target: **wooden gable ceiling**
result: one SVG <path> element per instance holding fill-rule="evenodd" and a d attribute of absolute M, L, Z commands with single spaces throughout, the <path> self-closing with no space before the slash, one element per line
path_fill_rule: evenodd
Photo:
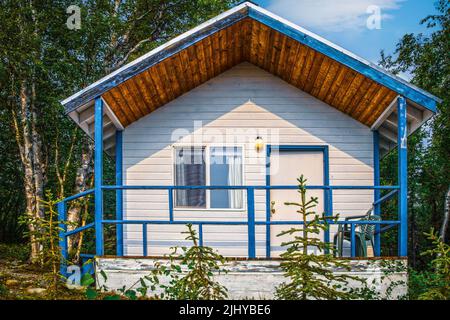
<path fill-rule="evenodd" d="M 374 81 L 346 66 L 251 18 L 246 18 L 201 40 L 131 78 L 106 92 L 102 96 L 124 127 L 225 71 L 242 62 L 247 61 L 279 77 L 288 83 L 308 93 L 370 127 L 396 97 L 397 93 Z"/>

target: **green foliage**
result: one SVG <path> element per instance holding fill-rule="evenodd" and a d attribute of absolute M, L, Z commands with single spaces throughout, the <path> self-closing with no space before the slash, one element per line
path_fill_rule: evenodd
<path fill-rule="evenodd" d="M 163 292 L 158 297 L 162 299 L 189 300 L 218 300 L 227 298 L 227 289 L 219 283 L 214 280 L 214 273 L 218 273 L 225 272 L 223 266 L 225 262 L 225 258 L 215 252 L 209 247 L 199 245 L 196 233 L 191 224 L 187 224 L 188 231 L 183 233 L 187 234 L 186 240 L 192 241 L 192 246 L 188 248 L 184 247 L 181 248 L 182 253 L 178 254 L 179 248 L 174 246 L 170 259 L 169 265 L 156 264 L 154 272 L 145 279 L 151 282 L 151 289 L 154 290 L 159 287 Z M 161 275 L 170 279 L 168 284 L 162 284 L 160 280 Z"/>
<path fill-rule="evenodd" d="M 56 292 L 61 283 L 61 276 L 59 272 L 59 267 L 62 259 L 61 250 L 59 246 L 59 232 L 63 229 L 59 226 L 61 222 L 57 220 L 58 216 L 55 210 L 58 200 L 55 200 L 53 196 L 49 191 L 46 195 L 47 200 L 42 200 L 45 209 L 43 218 L 25 216 L 21 222 L 32 227 L 27 233 L 28 235 L 32 233 L 35 237 L 35 239 L 42 247 L 39 258 L 39 262 L 42 267 L 49 270 L 50 272 L 51 289 Z"/>
<path fill-rule="evenodd" d="M 6 244 L 0 243 L 0 260 L 16 260 L 24 262 L 24 261 L 28 260 L 29 256 L 30 249 L 29 246 L 22 244 Z"/>
<path fill-rule="evenodd" d="M 288 249 L 280 255 L 283 260 L 281 266 L 285 275 L 290 281 L 283 283 L 277 288 L 276 293 L 277 298 L 289 300 L 326 299 L 348 299 L 358 297 L 346 287 L 348 280 L 361 281 L 359 278 L 342 274 L 336 274 L 333 269 L 350 270 L 348 261 L 336 259 L 333 254 L 334 249 L 331 243 L 327 243 L 321 240 L 319 236 L 329 228 L 329 221 L 333 221 L 337 220 L 338 216 L 330 217 L 320 216 L 313 211 L 319 201 L 314 196 L 307 200 L 306 193 L 306 180 L 302 174 L 298 180 L 298 192 L 301 200 L 297 203 L 286 202 L 285 205 L 298 207 L 297 212 L 304 224 L 299 228 L 292 228 L 279 234 L 278 236 L 289 235 L 291 240 L 281 244 Z M 314 249 L 318 251 L 318 255 L 309 251 Z"/>
<path fill-rule="evenodd" d="M 169 264 L 155 263 L 155 268 L 152 273 L 139 279 L 129 287 L 125 286 L 117 290 L 117 293 L 108 293 L 109 289 L 105 284 L 98 291 L 95 286 L 95 280 L 93 276 L 89 274 L 84 274 L 81 280 L 81 285 L 86 287 L 85 292 L 86 299 L 93 299 L 116 300 L 122 299 L 131 300 L 144 299 L 150 294 L 151 298 L 163 299 L 186 300 L 218 300 L 227 298 L 227 289 L 219 283 L 214 280 L 214 274 L 227 272 L 222 268 L 226 258 L 214 252 L 212 248 L 199 245 L 197 235 L 191 224 L 187 225 L 188 231 L 183 233 L 187 234 L 186 240 L 192 241 L 192 246 L 188 248 L 182 246 L 180 254 L 176 253 L 181 249 L 175 246 L 169 258 Z M 103 279 L 103 283 L 107 283 L 107 275 L 101 270 L 100 275 Z M 161 282 L 162 278 L 168 279 L 168 281 Z"/>
<path fill-rule="evenodd" d="M 438 0 L 436 4 L 437 14 L 431 15 L 421 21 L 430 31 L 430 35 L 426 36 L 422 34 L 405 34 L 399 42 L 393 55 L 385 55 L 382 51 L 381 65 L 395 73 L 409 73 L 412 77 L 411 82 L 443 99 L 443 102 L 438 105 L 438 112 L 431 120 L 408 139 L 408 158 L 409 240 L 409 262 L 414 269 L 427 270 L 431 257 L 418 254 L 428 249 L 429 243 L 423 235 L 431 226 L 438 231 L 442 225 L 445 202 L 445 195 L 450 185 L 450 171 L 448 167 L 450 156 L 450 61 L 448 53 L 450 52 L 450 2 L 446 0 Z M 396 184 L 397 153 L 394 151 L 382 160 L 381 173 L 385 184 Z M 392 249 L 396 240 L 396 231 L 392 230 L 382 236 L 383 254 L 397 254 Z M 383 219 L 389 219 L 396 216 L 396 201 L 394 200 L 383 207 Z M 448 242 L 448 233 L 443 242 Z"/>
<path fill-rule="evenodd" d="M 429 255 L 433 257 L 431 263 L 434 273 L 431 277 L 426 277 L 428 282 L 428 288 L 417 297 L 421 300 L 450 300 L 450 246 L 442 241 L 439 237 L 437 233 L 435 233 L 433 229 L 428 233 L 426 235 L 434 247 L 422 253 L 422 255 Z"/>
<path fill-rule="evenodd" d="M 46 166 L 43 188 L 61 197 L 75 193 L 75 176 L 80 163 L 83 146 L 90 141 L 64 113 L 60 101 L 123 64 L 136 58 L 166 41 L 228 8 L 235 0 L 179 0 L 171 1 L 133 0 L 119 1 L 119 6 L 115 12 L 115 1 L 45 0 L 41 1 L 3 0 L 1 5 L 0 19 L 0 162 L 2 166 L 0 173 L 0 241 L 22 242 L 26 228 L 18 223 L 18 217 L 25 212 L 24 182 L 24 172 L 13 123 L 20 108 L 20 85 L 24 81 L 29 89 L 33 83 L 36 95 L 34 102 L 37 112 L 36 129 L 43 143 L 37 146 L 42 153 Z M 70 5 L 78 5 L 81 9 L 81 30 L 69 30 L 65 24 L 68 17 L 66 10 Z M 59 195 L 60 186 L 56 174 L 56 168 L 63 169 L 70 154 L 72 157 L 64 184 L 65 195 Z M 105 157 L 105 182 L 113 181 L 114 166 L 112 160 Z M 105 207 L 112 206 L 114 202 L 113 197 L 107 197 Z M 115 233 L 106 228 L 105 240 L 109 241 L 108 235 Z M 114 249 L 110 240 L 107 245 L 107 253 Z M 59 148 L 59 160 L 54 154 Z"/>

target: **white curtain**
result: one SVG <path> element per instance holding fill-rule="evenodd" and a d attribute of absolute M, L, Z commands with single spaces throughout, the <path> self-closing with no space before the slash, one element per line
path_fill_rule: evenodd
<path fill-rule="evenodd" d="M 182 186 L 186 185 L 186 181 L 185 162 L 185 156 L 186 156 L 184 151 L 181 147 L 180 149 L 176 150 L 176 169 L 175 171 L 176 175 L 175 184 L 178 186 Z M 188 201 L 187 197 L 187 193 L 186 190 L 176 190 L 176 205 L 179 206 L 186 206 Z"/>
<path fill-rule="evenodd" d="M 177 158 L 176 161 L 176 166 L 175 181 L 177 186 L 204 186 L 206 183 L 206 169 L 203 156 L 204 152 L 204 148 L 187 147 L 178 149 L 176 153 Z M 202 189 L 194 189 L 190 190 L 176 190 L 176 205 L 182 207 L 204 207 L 206 204 L 206 191 Z"/>
<path fill-rule="evenodd" d="M 240 186 L 243 184 L 242 177 L 242 156 L 238 148 L 234 148 L 234 152 L 227 157 L 228 165 L 228 186 Z M 228 193 L 230 208 L 237 209 L 242 208 L 243 204 L 242 202 L 243 198 L 243 190 L 229 190 Z"/>

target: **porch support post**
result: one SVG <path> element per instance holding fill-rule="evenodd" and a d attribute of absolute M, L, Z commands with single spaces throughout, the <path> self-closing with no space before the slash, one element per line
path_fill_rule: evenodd
<path fill-rule="evenodd" d="M 399 97 L 397 101 L 398 129 L 397 139 L 398 147 L 398 184 L 400 188 L 399 190 L 398 203 L 398 214 L 400 223 L 398 237 L 398 254 L 403 257 L 407 256 L 408 250 L 407 242 L 408 236 L 408 225 L 407 227 L 408 219 L 407 194 L 407 132 L 406 101 L 404 97 Z"/>
<path fill-rule="evenodd" d="M 103 102 L 100 96 L 95 99 L 95 128 L 94 139 L 95 147 L 94 170 L 94 183 L 95 205 L 95 232 L 96 256 L 102 256 L 104 252 L 103 249 L 103 226 L 102 222 L 103 218 L 103 196 L 102 187 L 103 179 L 102 181 L 103 171 Z"/>
<path fill-rule="evenodd" d="M 373 151 L 374 173 L 374 186 L 380 186 L 380 168 L 379 145 L 379 133 L 376 129 L 373 133 Z M 374 249 L 374 256 L 380 256 L 381 250 L 381 236 L 380 231 L 381 229 L 379 224 L 375 225 Z M 374 214 L 380 216 L 381 214 L 381 204 L 377 203 L 380 198 L 380 190 L 375 188 L 374 193 Z"/>
<path fill-rule="evenodd" d="M 60 269 L 60 275 L 66 276 L 67 269 L 68 247 L 68 243 L 67 238 L 65 234 L 67 230 L 66 219 L 66 215 L 67 207 L 66 203 L 63 199 L 61 202 L 57 203 L 57 207 L 59 224 L 59 244 L 61 252 Z"/>
<path fill-rule="evenodd" d="M 122 172 L 123 168 L 122 143 L 122 131 L 117 130 L 115 137 L 115 163 L 116 185 L 121 187 L 123 184 L 123 179 Z M 123 256 L 123 224 L 119 223 L 116 226 L 116 252 L 117 256 Z M 123 220 L 123 189 L 116 189 L 116 220 Z"/>
<path fill-rule="evenodd" d="M 255 258 L 256 256 L 255 232 L 255 216 L 254 193 L 254 188 L 247 188 L 247 203 L 248 219 L 247 224 L 248 222 L 248 258 Z"/>

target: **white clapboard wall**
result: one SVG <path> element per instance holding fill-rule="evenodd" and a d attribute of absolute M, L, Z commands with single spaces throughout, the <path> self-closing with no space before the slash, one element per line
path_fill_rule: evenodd
<path fill-rule="evenodd" d="M 266 144 L 279 145 L 328 145 L 330 181 L 331 185 L 373 185 L 373 154 L 372 133 L 370 129 L 352 118 L 251 64 L 242 63 L 187 93 L 127 127 L 123 136 L 123 163 L 124 185 L 173 185 L 173 145 L 233 143 L 244 146 L 244 185 L 265 185 L 265 150 L 258 153 L 254 148 L 254 140 L 260 135 Z M 124 219 L 168 219 L 169 209 L 167 191 L 129 190 L 124 193 Z M 247 256 L 247 226 L 204 226 L 204 243 L 214 247 L 227 256 Z M 155 256 L 169 253 L 171 246 L 188 244 L 180 232 L 185 230 L 184 226 L 170 225 L 148 225 L 148 255 Z M 333 211 L 343 216 L 364 214 L 371 206 L 374 192 L 368 190 L 340 190 L 333 193 Z M 236 221 L 246 219 L 246 210 L 174 210 L 175 219 Z M 142 227 L 138 225 L 129 225 L 124 228 L 124 251 L 126 255 L 142 255 Z M 265 191 L 255 191 L 256 220 L 265 220 Z M 256 255 L 261 257 L 265 256 L 265 226 L 256 226 Z"/>

